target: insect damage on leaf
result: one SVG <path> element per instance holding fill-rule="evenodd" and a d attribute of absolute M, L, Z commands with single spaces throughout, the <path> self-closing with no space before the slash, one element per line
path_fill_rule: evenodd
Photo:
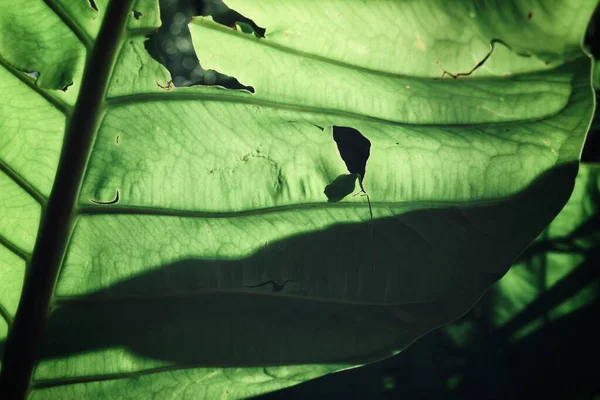
<path fill-rule="evenodd" d="M 144 15 L 141 12 L 134 10 L 133 9 L 132 14 L 133 18 L 137 20 L 138 20 Z"/>
<path fill-rule="evenodd" d="M 215 22 L 231 27 L 240 23 L 244 24 L 244 33 L 249 29 L 259 37 L 263 37 L 265 30 L 257 26 L 253 21 L 230 9 L 220 1 L 199 2 L 194 6 L 190 6 L 186 0 L 174 0 L 169 2 L 168 6 L 161 1 L 161 12 L 162 26 L 143 43 L 150 56 L 167 68 L 173 78 L 173 87 L 210 86 L 217 86 L 233 90 L 246 90 L 251 93 L 255 93 L 255 89 L 240 82 L 237 78 L 223 74 L 218 71 L 203 68 L 194 50 L 189 30 L 187 25 L 194 16 L 211 16 Z M 137 19 L 142 16 L 141 12 L 136 18 L 135 9 L 132 16 Z"/>
<path fill-rule="evenodd" d="M 255 26 L 257 25 L 252 25 L 246 22 L 240 21 L 236 21 L 233 25 L 231 25 L 232 29 L 238 31 L 242 32 L 246 34 L 251 34 L 258 38 L 264 38 L 264 34 L 265 30 Z M 262 30 L 262 34 L 261 31 L 256 31 L 258 30 Z"/>
<path fill-rule="evenodd" d="M 333 126 L 333 138 L 337 145 L 341 157 L 345 163 L 348 170 L 351 174 L 358 174 L 360 188 L 364 193 L 363 182 L 366 171 L 366 164 L 370 154 L 370 149 L 371 145 L 370 141 L 357 130 L 353 128 L 347 127 Z"/>
<path fill-rule="evenodd" d="M 118 189 L 116 191 L 116 195 L 114 199 L 109 201 L 101 201 L 93 199 L 90 199 L 91 202 L 98 205 L 110 205 L 118 203 L 118 202 L 120 198 L 120 193 Z"/>
<path fill-rule="evenodd" d="M 64 92 L 66 92 L 67 91 L 69 87 L 73 85 L 73 82 L 71 82 L 69 83 L 62 88 L 60 90 Z"/>
<path fill-rule="evenodd" d="M 96 11 L 100 11 L 99 10 L 94 0 L 88 0 L 89 2 L 90 7 Z"/>
<path fill-rule="evenodd" d="M 439 65 L 443 72 L 440 78 L 441 80 L 447 75 L 451 76 L 454 80 L 462 76 L 469 76 L 482 66 L 489 58 L 492 54 L 495 48 L 495 44 L 498 43 L 504 44 L 506 47 L 510 47 L 498 39 L 492 39 L 490 43 L 490 48 L 488 52 L 472 69 L 467 72 L 452 73 L 444 69 L 441 64 L 439 60 L 436 60 L 436 63 Z"/>
<path fill-rule="evenodd" d="M 200 15 L 208 15 L 212 16 L 213 20 L 218 23 L 225 26 L 230 27 L 235 30 L 238 30 L 248 34 L 252 34 L 259 38 L 265 38 L 266 29 L 257 25 L 254 21 L 248 18 L 224 4 L 222 0 L 207 1 L 202 8 Z"/>
<path fill-rule="evenodd" d="M 36 71 L 31 71 L 33 72 L 24 72 L 24 73 L 35 81 L 36 80 L 37 80 L 40 74 L 40 73 Z"/>
<path fill-rule="evenodd" d="M 167 91 L 171 90 L 174 86 L 173 82 L 172 80 L 168 80 L 165 85 L 160 84 L 157 80 L 156 83 L 156 85 L 160 88 L 166 91 Z"/>
<path fill-rule="evenodd" d="M 325 187 L 324 192 L 327 197 L 329 202 L 338 202 L 354 191 L 356 179 L 358 178 L 360 188 L 362 193 L 366 193 L 363 186 L 363 180 L 366 173 L 366 164 L 369 157 L 371 144 L 369 140 L 361 134 L 358 130 L 348 127 L 332 126 L 333 138 L 337 145 L 339 153 L 347 168 L 350 174 L 339 175 L 336 179 Z M 320 129 L 324 130 L 323 126 L 313 125 Z"/>
<path fill-rule="evenodd" d="M 337 145 L 341 157 L 345 163 L 349 172 L 358 178 L 360 190 L 366 197 L 369 209 L 369 240 L 371 241 L 372 261 L 372 272 L 375 268 L 375 254 L 373 244 L 373 214 L 369 195 L 365 190 L 363 184 L 366 172 L 366 165 L 370 154 L 371 142 L 356 129 L 351 127 L 333 126 L 333 138 Z M 336 180 L 325 189 L 331 191 L 334 184 L 339 185 L 344 183 L 344 178 L 340 181 Z M 331 202 L 331 197 L 328 196 Z"/>
<path fill-rule="evenodd" d="M 295 281 L 288 279 L 289 280 L 285 280 L 282 284 L 280 284 L 273 280 L 271 280 L 255 285 L 244 286 L 244 287 L 249 288 L 255 288 L 262 287 L 268 285 L 272 285 L 272 292 L 282 292 L 284 289 L 287 283 L 295 283 Z"/>

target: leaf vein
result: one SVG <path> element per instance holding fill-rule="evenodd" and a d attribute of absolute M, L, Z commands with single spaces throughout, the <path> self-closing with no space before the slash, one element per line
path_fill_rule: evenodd
<path fill-rule="evenodd" d="M 13 319 L 6 309 L 1 303 L 0 305 L 0 315 L 6 322 L 9 327 L 12 325 Z"/>
<path fill-rule="evenodd" d="M 568 104 L 553 112 L 539 117 L 531 118 L 514 119 L 503 121 L 494 121 L 471 123 L 420 123 L 395 121 L 348 111 L 277 102 L 243 96 L 239 94 L 212 93 L 185 90 L 160 93 L 133 94 L 118 96 L 108 99 L 107 103 L 109 107 L 124 106 L 131 104 L 140 104 L 146 102 L 159 102 L 167 100 L 174 101 L 198 101 L 245 104 L 271 108 L 279 110 L 285 110 L 309 113 L 317 113 L 321 115 L 339 116 L 394 126 L 411 127 L 409 126 L 430 127 L 474 127 L 542 121 L 559 114 L 566 108 Z"/>
<path fill-rule="evenodd" d="M 198 218 L 228 218 L 243 217 L 268 214 L 273 213 L 317 208 L 322 209 L 349 208 L 368 208 L 368 203 L 352 202 L 317 202 L 313 203 L 295 204 L 269 207 L 259 209 L 224 212 L 168 209 L 133 206 L 95 206 L 87 205 L 79 206 L 77 210 L 79 215 L 137 215 L 168 216 Z M 467 206 L 495 204 L 506 199 L 505 197 L 500 199 L 487 199 L 467 201 L 422 201 L 370 202 L 373 209 L 381 207 L 385 208 L 402 206 L 405 207 L 413 207 L 417 206 L 425 208 L 429 208 L 454 206 L 458 207 Z"/>
<path fill-rule="evenodd" d="M 53 95 L 48 91 L 36 85 L 34 80 L 25 75 L 26 74 L 14 67 L 6 60 L 0 56 L 0 66 L 4 67 L 8 71 L 14 76 L 25 84 L 34 91 L 44 98 L 48 102 L 66 116 L 68 117 L 71 113 L 71 107 Z"/>
<path fill-rule="evenodd" d="M 46 202 L 45 197 L 37 189 L 11 168 L 2 160 L 0 158 L 0 172 L 2 172 L 18 185 L 22 189 L 28 194 L 37 202 L 42 206 L 44 206 Z"/>
<path fill-rule="evenodd" d="M 20 248 L 16 245 L 0 234 L 0 245 L 2 245 L 10 251 L 25 261 L 29 261 L 30 255 L 24 250 Z"/>
<path fill-rule="evenodd" d="M 92 39 L 88 35 L 81 27 L 79 23 L 74 19 L 59 5 L 52 0 L 43 0 L 46 4 L 63 22 L 74 34 L 83 45 L 89 50 L 93 46 Z"/>

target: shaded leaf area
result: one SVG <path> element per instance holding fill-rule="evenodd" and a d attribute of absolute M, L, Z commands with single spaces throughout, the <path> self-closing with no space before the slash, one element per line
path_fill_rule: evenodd
<path fill-rule="evenodd" d="M 150 36 L 145 43 L 145 48 L 153 58 L 165 66 L 172 75 L 174 86 L 178 87 L 198 85 L 217 85 L 232 89 L 246 89 L 253 92 L 253 87 L 243 85 L 235 78 L 211 69 L 203 69 L 193 47 L 188 26 L 189 21 L 195 16 L 210 16 L 216 22 L 234 29 L 240 29 L 247 33 L 254 33 L 260 37 L 264 34 L 265 30 L 259 27 L 252 21 L 228 7 L 220 0 L 159 0 L 162 24 L 156 33 Z"/>
<path fill-rule="evenodd" d="M 449 207 L 415 211 L 373 221 L 375 254 L 387 252 L 389 258 L 378 263 L 404 261 L 402 284 L 404 293 L 426 281 L 429 288 L 425 293 L 437 295 L 410 302 L 399 302 L 380 300 L 358 302 L 302 296 L 303 290 L 316 282 L 308 281 L 309 259 L 299 258 L 299 249 L 311 249 L 310 260 L 321 259 L 324 266 L 331 254 L 336 254 L 336 265 L 361 264 L 364 253 L 359 250 L 368 223 L 337 225 L 319 232 L 293 237 L 268 246 L 250 257 L 237 260 L 183 259 L 83 296 L 56 299 L 40 364 L 36 370 L 35 385 L 40 390 L 51 390 L 64 384 L 127 379 L 153 372 L 177 370 L 184 367 L 249 367 L 287 365 L 305 365 L 308 372 L 314 364 L 333 365 L 364 363 L 386 357 L 406 347 L 425 332 L 457 318 L 477 301 L 481 292 L 506 271 L 503 258 L 513 256 L 495 252 L 495 233 L 474 232 L 469 240 L 478 246 L 472 253 L 469 266 L 462 266 L 461 277 L 450 275 L 464 259 L 451 255 L 453 238 L 467 234 L 464 228 L 465 218 L 483 225 L 485 216 L 496 215 L 493 225 L 498 232 L 510 228 L 509 218 L 523 218 L 536 208 L 539 223 L 516 234 L 514 240 L 524 240 L 542 227 L 545 219 L 558 212 L 560 202 L 540 204 L 539 198 L 561 182 L 568 185 L 573 166 L 556 169 L 513 198 L 484 206 Z M 235 279 L 235 273 L 254 264 L 273 265 L 291 258 L 298 266 L 298 276 L 281 276 L 282 266 L 273 270 L 272 280 L 279 282 L 288 281 L 282 291 L 274 292 L 271 287 L 255 282 L 254 288 Z M 433 223 L 442 229 L 429 239 L 439 243 L 448 243 L 443 262 L 439 263 L 431 252 L 426 251 L 421 229 Z M 214 290 L 205 285 L 217 276 L 229 276 L 229 286 Z M 131 363 L 112 364 L 115 350 L 123 357 L 131 357 Z M 396 246 L 397 256 L 391 256 L 390 238 L 400 238 L 403 246 Z M 491 254 L 499 260 L 497 264 L 480 267 Z M 438 265 L 434 268 L 410 269 L 419 259 L 422 265 Z M 363 277 L 365 285 L 376 285 L 377 277 Z M 321 281 L 323 285 L 341 283 Z"/>
<path fill-rule="evenodd" d="M 505 277 L 493 285 L 473 309 L 460 319 L 444 328 L 430 333 L 396 356 L 362 368 L 328 376 L 291 388 L 259 397 L 263 399 L 299 399 L 319 393 L 332 397 L 387 399 L 392 398 L 443 399 L 472 399 L 591 398 L 600 394 L 600 371 L 593 366 L 600 356 L 597 321 L 600 310 L 600 176 L 600 165 L 582 165 L 575 190 L 568 204 L 555 220 L 521 256 Z"/>
<path fill-rule="evenodd" d="M 597 340 L 598 332 L 595 328 L 600 307 L 597 301 L 550 324 L 514 345 L 496 346 L 481 337 L 479 342 L 472 341 L 466 351 L 459 348 L 440 330 L 436 330 L 421 338 L 400 354 L 386 360 L 353 370 L 330 375 L 290 388 L 255 398 L 264 400 L 317 398 L 422 399 L 511 399 L 554 398 L 591 398 L 600 394 L 598 369 L 593 366 L 600 355 L 600 347 Z M 482 303 L 464 318 L 491 310 Z"/>

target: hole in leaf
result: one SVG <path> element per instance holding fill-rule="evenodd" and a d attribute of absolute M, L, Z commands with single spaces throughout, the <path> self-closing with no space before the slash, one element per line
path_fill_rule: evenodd
<path fill-rule="evenodd" d="M 235 78 L 215 71 L 202 68 L 201 64 L 194 51 L 188 25 L 193 16 L 212 16 L 216 22 L 226 24 L 231 21 L 230 25 L 241 22 L 247 24 L 257 32 L 265 32 L 250 20 L 230 9 L 220 0 L 207 0 L 194 2 L 186 0 L 160 0 L 160 9 L 162 24 L 159 30 L 145 42 L 145 47 L 149 54 L 168 69 L 173 78 L 173 86 L 178 87 L 186 87 L 198 85 L 219 86 L 229 89 L 240 90 L 247 90 L 252 93 L 256 92 L 253 87 L 244 85 Z"/>
<path fill-rule="evenodd" d="M 348 127 L 333 126 L 333 138 L 337 145 L 341 157 L 345 163 L 348 170 L 351 174 L 358 174 L 359 184 L 363 191 L 362 183 L 366 173 L 366 164 L 369 157 L 371 144 L 369 140 L 356 129 Z"/>
<path fill-rule="evenodd" d="M 23 72 L 27 75 L 33 79 L 34 81 L 38 79 L 40 74 L 40 73 L 36 71 L 31 71 L 33 72 Z"/>
<path fill-rule="evenodd" d="M 370 153 L 371 142 L 355 128 L 348 127 L 332 126 L 333 138 L 337 145 L 341 157 L 345 163 L 348 170 L 351 174 L 358 177 L 359 186 L 361 191 L 358 194 L 362 192 L 367 200 L 369 211 L 369 240 L 371 241 L 372 261 L 372 271 L 375 271 L 375 251 L 373 245 L 373 214 L 370 199 L 368 193 L 364 190 L 363 182 L 366 172 L 366 166 Z M 339 176 L 332 184 L 328 185 L 330 193 L 337 194 L 341 194 L 348 189 L 350 180 L 349 178 L 342 178 L 338 182 Z M 329 201 L 336 201 L 331 198 L 328 195 Z M 340 189 L 337 189 L 334 184 L 339 185 Z"/>
<path fill-rule="evenodd" d="M 94 0 L 88 0 L 89 2 L 90 7 L 96 11 L 99 11 L 97 6 Z"/>
<path fill-rule="evenodd" d="M 230 9 L 222 0 L 205 0 L 201 15 L 208 15 L 212 16 L 214 21 L 225 26 L 250 34 L 253 34 L 258 37 L 263 38 L 266 31 L 266 29 L 258 26 L 255 22 L 234 10 Z"/>
<path fill-rule="evenodd" d="M 143 14 L 141 12 L 134 10 L 133 9 L 132 14 L 133 18 L 137 20 L 139 20 L 141 18 Z"/>

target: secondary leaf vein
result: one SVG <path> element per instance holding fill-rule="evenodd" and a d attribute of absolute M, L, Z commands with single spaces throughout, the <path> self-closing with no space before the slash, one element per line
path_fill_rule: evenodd
<path fill-rule="evenodd" d="M 260 106 L 281 110 L 285 110 L 309 113 L 316 113 L 320 115 L 339 116 L 371 122 L 375 122 L 392 126 L 401 126 L 408 127 L 412 126 L 427 127 L 474 127 L 542 121 L 561 113 L 569 104 L 567 103 L 554 112 L 535 118 L 512 119 L 505 121 L 492 121 L 473 123 L 419 123 L 394 121 L 343 110 L 330 109 L 278 102 L 273 102 L 257 98 L 225 93 L 220 94 L 186 90 L 157 93 L 136 94 L 119 96 L 107 100 L 107 104 L 112 107 L 149 102 L 159 102 L 167 100 L 174 101 L 186 101 L 225 102 Z"/>
<path fill-rule="evenodd" d="M 16 172 L 10 167 L 0 158 L 0 170 L 13 181 L 28 194 L 41 205 L 44 206 L 46 202 L 46 198 L 32 185 L 20 175 Z"/>
<path fill-rule="evenodd" d="M 1 235 L 0 236 L 0 244 L 16 255 L 21 258 L 25 261 L 27 262 L 29 259 L 30 255 L 25 251 Z"/>
<path fill-rule="evenodd" d="M 75 35 L 82 44 L 89 50 L 93 46 L 92 39 L 88 35 L 81 27 L 78 22 L 69 15 L 60 5 L 56 3 L 52 0 L 43 0 L 46 4 L 65 24 Z"/>
<path fill-rule="evenodd" d="M 24 83 L 33 90 L 41 96 L 53 106 L 63 113 L 67 118 L 71 113 L 71 107 L 58 98 L 53 95 L 48 91 L 43 89 L 36 85 L 34 81 L 23 73 L 11 65 L 8 61 L 4 59 L 0 55 L 0 66 L 4 67 L 8 71 L 14 76 Z"/>
<path fill-rule="evenodd" d="M 243 217 L 298 210 L 315 209 L 358 208 L 367 208 L 370 206 L 366 203 L 354 202 L 316 202 L 312 203 L 294 204 L 280 206 L 268 207 L 259 209 L 223 212 L 167 209 L 135 206 L 114 206 L 108 207 L 84 205 L 78 207 L 77 211 L 79 215 L 140 215 L 169 216 L 195 218 L 228 218 Z M 495 204 L 507 198 L 493 200 L 491 199 L 484 200 L 464 201 L 407 201 L 385 202 L 371 202 L 372 209 L 395 207 L 401 206 L 409 208 L 413 207 L 432 208 L 439 208 L 453 206 L 471 206 Z"/>

